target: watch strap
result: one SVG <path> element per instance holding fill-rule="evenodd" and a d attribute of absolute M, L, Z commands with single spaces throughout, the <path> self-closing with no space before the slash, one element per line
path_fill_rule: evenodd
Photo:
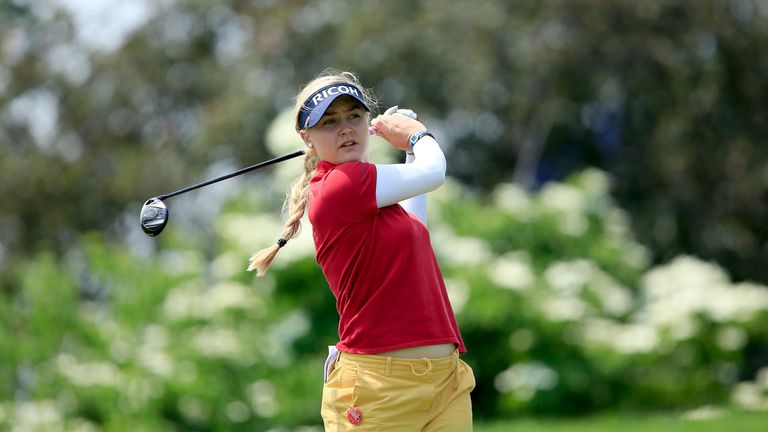
<path fill-rule="evenodd" d="M 409 152 L 413 152 L 413 147 L 419 140 L 425 136 L 429 136 L 433 138 L 435 137 L 429 130 L 425 129 L 413 133 L 409 135 L 408 142 Z"/>

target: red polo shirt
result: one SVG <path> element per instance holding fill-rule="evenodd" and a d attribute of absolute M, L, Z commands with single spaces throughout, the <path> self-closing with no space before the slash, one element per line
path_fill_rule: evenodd
<path fill-rule="evenodd" d="M 466 351 L 447 295 L 443 278 L 430 242 L 428 230 L 421 220 L 411 215 L 398 204 L 376 208 L 376 168 L 373 163 L 351 162 L 335 165 L 321 160 L 312 181 L 308 215 L 313 227 L 316 256 L 335 298 L 339 318 L 339 349 L 349 353 L 370 354 L 416 346 L 449 343 L 455 343 L 461 353 Z"/>

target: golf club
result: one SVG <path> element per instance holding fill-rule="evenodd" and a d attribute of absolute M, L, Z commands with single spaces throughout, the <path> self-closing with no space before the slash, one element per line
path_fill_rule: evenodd
<path fill-rule="evenodd" d="M 419 119 L 418 118 L 417 114 L 413 111 L 409 109 L 401 109 L 396 105 L 386 110 L 382 115 L 388 115 L 396 113 L 402 114 L 415 120 Z M 369 135 L 380 135 L 379 131 L 375 127 L 371 126 L 369 128 Z"/>
<path fill-rule="evenodd" d="M 146 200 L 141 210 L 140 217 L 140 224 L 145 234 L 153 237 L 159 235 L 163 230 L 169 219 L 169 211 L 163 200 L 234 177 L 256 169 L 297 157 L 306 153 L 303 149 L 294 152 L 246 167 L 232 173 L 228 174 L 194 185 L 181 189 L 171 193 L 150 198 Z M 398 109 L 398 106 L 392 106 L 384 114 L 392 114 L 396 112 L 417 120 L 417 115 L 412 110 L 406 109 Z M 372 125 L 369 129 L 369 134 L 374 135 L 379 135 L 379 132 Z"/>
<path fill-rule="evenodd" d="M 305 150 L 299 150 L 294 152 L 246 167 L 234 172 L 166 194 L 150 198 L 146 201 L 142 207 L 140 215 L 140 222 L 143 232 L 149 236 L 156 236 L 160 234 L 168 222 L 169 216 L 169 211 L 163 200 L 178 195 L 216 183 L 245 173 L 263 167 L 297 157 L 304 154 Z"/>

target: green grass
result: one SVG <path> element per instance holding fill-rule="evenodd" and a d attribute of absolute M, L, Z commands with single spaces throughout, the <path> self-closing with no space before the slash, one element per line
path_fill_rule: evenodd
<path fill-rule="evenodd" d="M 720 415 L 713 418 L 696 420 L 685 418 L 681 415 L 667 414 L 636 414 L 626 415 L 614 414 L 575 419 L 525 419 L 475 424 L 474 432 L 538 432 L 542 431 L 553 432 L 598 432 L 605 431 L 634 432 L 728 432 L 732 431 L 745 432 L 768 432 L 768 412 L 722 411 Z"/>

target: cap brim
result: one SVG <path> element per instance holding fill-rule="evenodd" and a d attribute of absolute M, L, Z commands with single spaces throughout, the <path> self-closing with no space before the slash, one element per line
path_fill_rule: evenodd
<path fill-rule="evenodd" d="M 307 122 L 304 126 L 304 128 L 310 128 L 316 125 L 320 120 L 330 105 L 339 97 L 348 96 L 360 102 L 366 111 L 370 112 L 371 110 L 363 99 L 351 93 L 340 93 L 342 94 L 332 95 L 327 97 L 314 107 L 307 118 Z"/>

